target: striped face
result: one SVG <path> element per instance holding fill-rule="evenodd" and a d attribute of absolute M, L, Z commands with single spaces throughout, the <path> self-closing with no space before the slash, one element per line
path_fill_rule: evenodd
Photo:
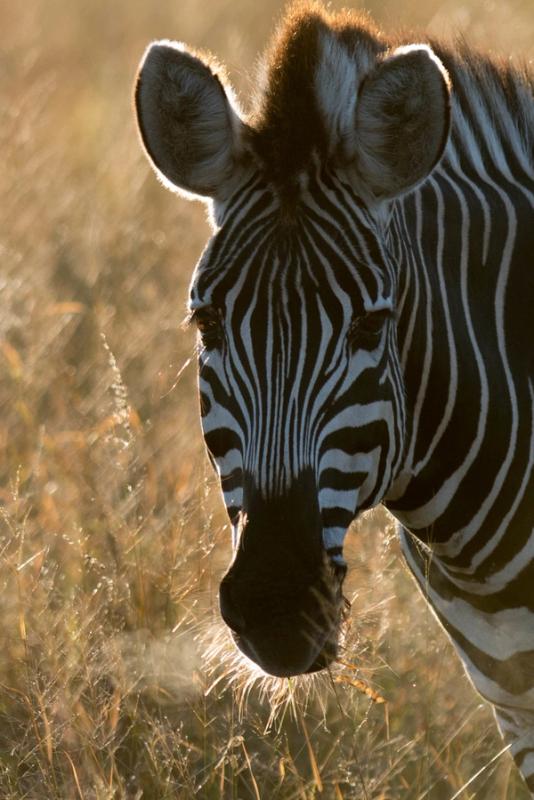
<path fill-rule="evenodd" d="M 358 512 L 379 502 L 389 486 L 402 450 L 404 415 L 396 340 L 393 271 L 372 219 L 349 185 L 325 173 L 310 179 L 290 220 L 285 218 L 276 195 L 256 176 L 227 205 L 221 226 L 198 265 L 192 283 L 190 307 L 200 333 L 199 380 L 202 423 L 206 444 L 220 477 L 223 495 L 233 527 L 235 559 L 221 589 L 221 609 L 244 652 L 273 674 L 291 674 L 323 667 L 336 651 L 332 633 L 339 621 L 344 563 L 341 550 L 346 529 Z M 242 634 L 245 629 L 266 628 L 266 620 L 279 617 L 281 605 L 315 621 L 324 618 L 318 643 L 311 629 L 303 637 L 313 641 L 314 659 L 307 652 L 279 663 Z"/>
<path fill-rule="evenodd" d="M 380 234 L 380 225 L 358 197 L 381 209 L 426 178 L 439 159 L 446 142 L 449 123 L 449 82 L 441 64 L 426 44 L 391 49 L 356 19 L 345 15 L 333 20 L 317 6 L 298 5 L 275 41 L 256 113 L 244 118 L 217 64 L 172 41 L 155 42 L 144 54 L 136 84 L 135 99 L 140 135 L 148 156 L 162 181 L 173 190 L 210 199 L 219 228 L 204 254 L 193 278 L 190 307 L 200 332 L 200 389 L 202 421 L 207 446 L 220 476 L 223 494 L 234 531 L 234 560 L 220 588 L 221 610 L 240 648 L 268 673 L 285 676 L 320 669 L 334 659 L 342 604 L 341 585 L 345 570 L 342 552 L 345 531 L 356 514 L 384 498 L 402 455 L 405 412 L 395 327 L 395 272 Z"/>

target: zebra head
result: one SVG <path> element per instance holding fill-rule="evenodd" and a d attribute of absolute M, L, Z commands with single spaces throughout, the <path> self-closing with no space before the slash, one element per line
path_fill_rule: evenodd
<path fill-rule="evenodd" d="M 172 189 L 210 200 L 214 233 L 194 273 L 190 297 L 191 317 L 199 328 L 199 378 L 202 424 L 206 445 L 219 476 L 234 535 L 234 559 L 220 587 L 221 612 L 241 650 L 270 674 L 283 676 L 316 671 L 334 660 L 343 605 L 342 584 L 346 569 L 342 553 L 344 534 L 357 513 L 383 500 L 402 462 L 405 421 L 404 395 L 396 326 L 397 274 L 388 239 L 387 217 L 391 202 L 428 176 L 442 152 L 448 133 L 448 82 L 442 67 L 428 46 L 410 46 L 391 52 L 366 28 L 349 20 L 332 27 L 321 12 L 292 16 L 272 51 L 266 85 L 256 115 L 245 121 L 218 66 L 168 40 L 151 45 L 142 62 L 136 89 L 136 103 L 142 142 L 162 181 Z"/>

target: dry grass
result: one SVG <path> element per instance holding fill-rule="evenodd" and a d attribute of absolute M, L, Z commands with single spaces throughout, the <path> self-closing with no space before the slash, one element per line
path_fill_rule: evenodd
<path fill-rule="evenodd" d="M 180 330 L 190 272 L 208 234 L 202 208 L 178 201 L 159 187 L 141 156 L 128 103 L 136 63 L 151 37 L 178 37 L 218 51 L 242 92 L 254 83 L 247 73 L 282 3 L 259 5 L 248 0 L 72 2 L 35 0 L 1 9 L 3 42 L 0 59 L 2 173 L 0 183 L 1 230 L 0 393 L 0 604 L 2 623 L 0 658 L 0 797 L 4 800 L 219 798 L 296 798 L 448 800 L 501 749 L 490 713 L 470 688 L 450 648 L 401 565 L 391 521 L 379 510 L 361 521 L 349 538 L 351 617 L 346 636 L 344 663 L 315 680 L 262 680 L 236 657 L 216 612 L 217 585 L 229 556 L 229 536 L 214 480 L 204 456 L 197 418 L 192 337 Z M 510 4 L 506 27 L 501 10 L 474 1 L 450 10 L 478 38 L 509 45 L 502 31 L 514 32 L 519 49 L 532 41 L 534 17 L 527 2 Z M 505 757 L 496 760 L 457 797 L 520 800 L 524 792 Z M 407 2 L 405 18 L 443 28 L 439 4 Z M 375 1 L 369 7 L 391 24 L 396 4 Z M 377 705 L 361 689 L 362 681 L 388 701 Z"/>

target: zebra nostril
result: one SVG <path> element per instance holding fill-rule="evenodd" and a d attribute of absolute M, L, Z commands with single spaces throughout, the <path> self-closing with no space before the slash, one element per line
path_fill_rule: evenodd
<path fill-rule="evenodd" d="M 232 597 L 232 591 L 229 583 L 223 581 L 220 586 L 219 595 L 219 599 L 221 614 L 224 621 L 233 632 L 237 633 L 241 633 L 246 627 L 244 618 L 242 614 L 236 606 L 235 602 Z"/>

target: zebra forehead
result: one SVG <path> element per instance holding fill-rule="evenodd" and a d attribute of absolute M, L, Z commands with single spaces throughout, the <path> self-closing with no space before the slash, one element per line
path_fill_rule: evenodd
<path fill-rule="evenodd" d="M 386 46 L 366 15 L 349 11 L 330 13 L 317 2 L 298 2 L 291 6 L 266 53 L 263 86 L 258 95 L 248 134 L 251 145 L 265 166 L 268 176 L 279 185 L 295 185 L 295 177 L 305 172 L 314 153 L 322 157 L 329 156 L 335 146 L 334 132 L 339 135 L 352 118 L 359 84 Z"/>
<path fill-rule="evenodd" d="M 267 323 L 271 314 L 286 319 L 288 325 L 300 325 L 304 317 L 330 319 L 329 325 L 335 329 L 343 327 L 354 313 L 372 312 L 392 309 L 394 305 L 389 282 L 385 281 L 373 270 L 351 272 L 350 279 L 339 282 L 334 272 L 327 268 L 317 278 L 302 264 L 284 269 L 271 269 L 271 265 L 262 264 L 259 270 L 252 269 L 239 276 L 237 270 L 215 272 L 211 271 L 207 274 L 197 273 L 192 281 L 188 307 L 191 312 L 208 305 L 224 308 L 227 319 L 241 320 L 255 310 L 254 318 L 257 324 Z"/>
<path fill-rule="evenodd" d="M 372 239 L 372 231 L 355 226 L 344 232 L 343 247 L 339 248 L 339 243 L 325 238 L 321 239 L 320 255 L 309 244 L 309 224 L 302 232 L 297 223 L 290 230 L 281 223 L 270 223 L 257 239 L 257 227 L 253 219 L 245 223 L 238 213 L 235 219 L 215 234 L 198 262 L 191 281 L 189 306 L 191 310 L 207 304 L 232 301 L 240 297 L 261 296 L 265 302 L 272 305 L 277 299 L 298 298 L 298 304 L 312 299 L 320 305 L 329 302 L 333 296 L 338 303 L 344 298 L 351 299 L 352 304 L 371 311 L 391 306 L 392 280 L 378 242 Z M 315 230 L 320 233 L 320 223 Z"/>

